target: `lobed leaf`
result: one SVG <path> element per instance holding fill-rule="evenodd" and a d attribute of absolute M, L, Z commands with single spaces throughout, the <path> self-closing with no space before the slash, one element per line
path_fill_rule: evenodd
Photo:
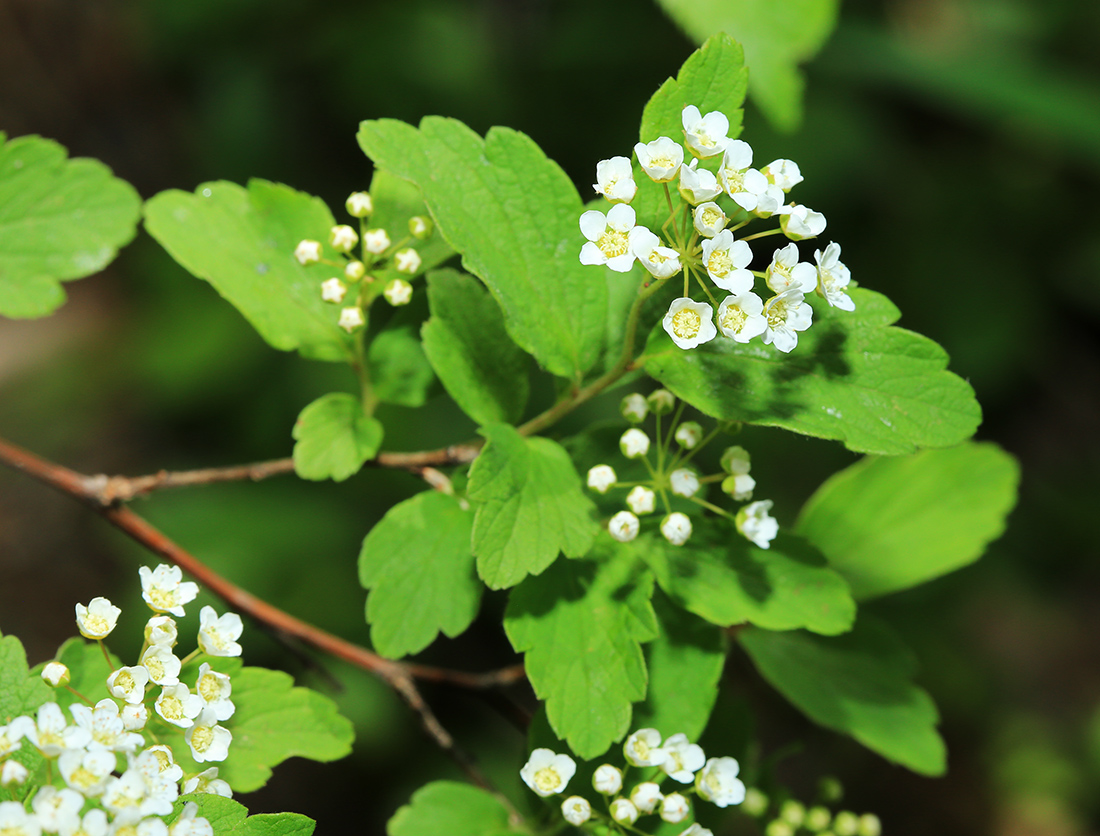
<path fill-rule="evenodd" d="M 41 705 L 53 701 L 55 691 L 44 682 L 39 675 L 29 672 L 25 651 L 18 637 L 0 635 L 0 726 L 19 716 L 28 716 L 33 718 Z M 33 776 L 44 760 L 35 748 L 28 742 L 24 742 L 19 750 L 11 757 L 26 766 Z M 0 786 L 0 800 L 23 800 L 6 788 Z"/>
<path fill-rule="evenodd" d="M 179 797 L 169 822 L 173 824 L 188 803 L 194 803 L 197 807 L 196 816 L 206 819 L 212 827 L 214 836 L 311 836 L 315 829 L 316 823 L 306 816 L 294 813 L 260 814 L 249 816 L 246 808 L 237 801 L 208 793 L 195 793 Z"/>
<path fill-rule="evenodd" d="M 398 809 L 386 826 L 388 836 L 501 836 L 509 831 L 509 812 L 499 799 L 485 790 L 467 784 L 449 781 L 434 781 L 414 792 L 409 804 Z"/>
<path fill-rule="evenodd" d="M 330 393 L 314 401 L 302 410 L 291 433 L 296 441 L 293 452 L 295 471 L 301 478 L 313 480 L 331 479 L 341 482 L 360 470 L 363 464 L 375 456 L 382 442 L 384 430 L 379 420 L 365 414 L 359 401 L 352 395 L 345 393 Z"/>

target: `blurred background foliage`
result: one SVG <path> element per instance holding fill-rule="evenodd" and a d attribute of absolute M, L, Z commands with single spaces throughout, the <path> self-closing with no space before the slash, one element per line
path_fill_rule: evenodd
<path fill-rule="evenodd" d="M 779 760 L 777 773 L 808 801 L 818 775 L 835 774 L 847 787 L 846 807 L 879 812 L 889 834 L 1087 834 L 1100 830 L 1100 570 L 1093 513 L 1100 499 L 1100 200 L 1100 4 L 1088 0 L 847 0 L 830 39 L 824 26 L 788 52 L 779 88 L 758 76 L 754 93 L 769 117 L 751 105 L 744 121 L 758 164 L 782 155 L 797 160 L 806 176 L 797 198 L 825 213 L 857 281 L 889 295 L 903 311 L 902 324 L 940 341 L 977 391 L 987 416 L 978 437 L 999 442 L 1023 462 L 1022 498 L 1006 535 L 974 567 L 868 606 L 898 626 L 923 663 L 922 681 L 941 707 L 951 769 L 946 780 L 921 779 L 806 721 L 772 695 L 736 650 L 708 739 L 719 750 Z M 353 139 L 359 119 L 453 115 L 481 131 L 500 123 L 528 132 L 588 195 L 596 160 L 631 151 L 643 103 L 694 47 L 656 4 L 634 0 L 404 0 L 400 3 L 284 0 L 0 0 L 0 130 L 55 137 L 75 155 L 99 157 L 148 197 L 162 189 L 259 176 L 320 195 L 338 209 L 349 191 L 367 186 L 370 168 Z M 70 300 L 57 315 L 37 322 L 0 320 L 0 435 L 82 471 L 132 474 L 287 456 L 295 415 L 314 396 L 354 385 L 344 370 L 273 352 L 211 288 L 188 275 L 141 235 L 105 274 L 69 285 Z M 354 564 L 362 536 L 391 504 L 423 487 L 406 475 L 368 469 L 340 487 L 288 479 L 159 493 L 135 508 L 217 569 L 261 596 L 344 636 L 367 642 Z M 130 609 L 131 635 L 139 628 L 135 567 L 152 559 L 74 503 L 11 472 L 0 471 L 0 631 L 19 633 L 38 662 L 73 632 L 72 603 L 105 593 Z M 254 811 L 290 809 L 322 819 L 321 832 L 381 832 L 385 818 L 421 783 L 456 771 L 425 739 L 404 707 L 368 676 L 323 659 L 321 671 L 250 629 L 246 659 L 285 667 L 330 693 L 337 678 L 342 708 L 359 724 L 355 755 L 337 766 L 290 762 L 250 804 Z M 839 446 L 752 428 L 744 437 L 784 524 L 826 475 L 852 460 Z M 525 743 L 500 710 L 475 694 L 428 688 L 427 698 L 505 787 L 515 787 Z M 415 449 L 464 439 L 474 427 L 439 393 L 424 410 L 383 408 L 389 449 Z M 470 634 L 429 648 L 427 661 L 483 669 L 512 660 L 498 624 L 503 598 L 493 594 Z M 615 398 L 605 398 L 570 419 L 565 430 L 615 415 Z M 795 65 L 823 41 L 820 53 L 803 67 L 806 95 L 799 115 Z M 708 5 L 729 17 L 760 3 L 715 0 Z"/>

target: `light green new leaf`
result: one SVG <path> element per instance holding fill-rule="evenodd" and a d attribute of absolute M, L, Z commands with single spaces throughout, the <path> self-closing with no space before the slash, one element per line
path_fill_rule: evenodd
<path fill-rule="evenodd" d="M 492 128 L 484 140 L 459 121 L 427 116 L 418 129 L 396 120 L 364 121 L 357 136 L 362 149 L 377 165 L 418 185 L 444 239 L 462 255 L 463 266 L 485 283 L 504 312 L 505 326 L 512 339 L 554 374 L 578 380 L 597 362 L 602 347 L 608 292 L 599 277 L 579 263 L 578 254 L 583 241 L 576 224 L 583 207 L 573 184 L 557 164 L 547 158 L 533 141 L 521 133 L 501 127 Z"/>
<path fill-rule="evenodd" d="M 4 725 L 16 717 L 23 715 L 33 718 L 41 705 L 54 700 L 54 690 L 47 685 L 40 676 L 29 671 L 25 651 L 19 639 L 14 636 L 0 636 L 0 725 Z M 44 760 L 33 746 L 25 744 L 11 757 L 25 765 L 33 776 Z M 0 787 L 0 800 L 16 800 L 9 789 Z"/>
<path fill-rule="evenodd" d="M 649 142 L 661 136 L 666 136 L 678 142 L 683 142 L 682 110 L 685 106 L 696 105 L 702 114 L 718 110 L 726 115 L 730 124 L 728 135 L 732 139 L 740 135 L 743 115 L 742 107 L 748 81 L 748 71 L 744 66 L 744 58 L 741 46 L 726 34 L 716 34 L 706 40 L 702 47 L 694 52 L 681 67 L 676 79 L 668 78 L 650 99 L 643 112 L 640 133 L 641 142 Z"/>
<path fill-rule="evenodd" d="M 35 136 L 25 136 L 5 142 L 5 134 L 0 131 L 0 315 L 16 318 L 33 318 L 49 314 L 64 302 L 65 295 L 60 282 L 82 278 L 103 269 L 135 234 L 141 206 L 140 196 L 128 183 L 113 176 L 109 168 L 97 160 L 80 158 L 69 160 L 65 149 L 55 142 Z"/>
<path fill-rule="evenodd" d="M 332 479 L 341 482 L 360 470 L 363 464 L 375 456 L 382 442 L 384 430 L 379 420 L 365 414 L 359 401 L 352 395 L 345 393 L 330 393 L 310 403 L 300 414 L 291 433 L 296 441 L 293 452 L 295 471 L 302 478 L 312 480 Z"/>
<path fill-rule="evenodd" d="M 480 430 L 488 442 L 471 467 L 467 497 L 477 506 L 472 539 L 479 577 L 493 590 L 513 586 L 529 574 L 539 574 L 556 559 L 559 551 L 572 558 L 583 556 L 591 546 L 598 529 L 591 516 L 594 506 L 582 490 L 581 481 L 567 453 L 558 443 L 544 438 L 523 438 L 511 425 L 491 423 Z"/>
<path fill-rule="evenodd" d="M 950 449 L 925 451 L 907 457 L 867 458 L 833 476 L 817 490 L 802 510 L 796 529 L 823 552 L 832 566 L 848 580 L 856 597 L 865 599 L 914 586 L 968 564 L 980 557 L 988 543 L 1003 533 L 1006 516 L 1015 504 L 1020 471 L 1014 459 L 994 444 L 967 443 Z"/>
<path fill-rule="evenodd" d="M 517 422 L 523 414 L 529 392 L 527 358 L 507 334 L 499 306 L 472 277 L 452 270 L 441 270 L 429 274 L 427 278 L 431 317 L 423 325 L 421 331 L 424 352 L 446 390 L 459 406 L 477 423 Z"/>
<path fill-rule="evenodd" d="M 494 836 L 506 833 L 509 829 L 509 812 L 500 801 L 486 790 L 466 784 L 448 781 L 436 781 L 426 785 L 414 793 L 408 805 L 399 808 L 387 824 L 386 833 L 391 836 Z"/>
<path fill-rule="evenodd" d="M 854 312 L 838 311 L 815 299 L 812 328 L 800 334 L 797 347 L 788 355 L 760 342 L 742 344 L 720 337 L 688 352 L 676 347 L 661 328 L 653 329 L 646 350 L 645 370 L 681 398 L 707 414 L 720 419 L 780 427 L 802 434 L 842 441 L 849 450 L 900 456 L 922 447 L 948 447 L 970 438 L 981 420 L 981 411 L 970 385 L 946 369 L 948 356 L 938 344 L 916 333 L 890 326 L 901 316 L 896 307 L 883 295 L 857 288 L 850 293 L 857 307 Z"/>
<path fill-rule="evenodd" d="M 928 693 L 911 682 L 917 666 L 910 650 L 881 622 L 863 617 L 851 633 L 839 637 L 825 638 L 805 632 L 770 632 L 754 628 L 739 632 L 738 638 L 765 679 L 812 720 L 835 731 L 848 734 L 872 750 L 923 775 L 942 775 L 946 768 L 946 747 L 935 728 L 939 715 Z"/>
<path fill-rule="evenodd" d="M 803 539 L 781 533 L 766 550 L 754 546 L 729 527 L 704 527 L 699 523 L 691 540 L 683 546 L 672 546 L 662 539 L 641 537 L 636 542 L 662 589 L 684 608 L 719 626 L 731 626 L 748 622 L 770 630 L 790 630 L 803 627 L 824 635 L 836 635 L 850 629 L 855 617 L 855 606 L 844 578 L 827 566 L 822 556 Z"/>
<path fill-rule="evenodd" d="M 483 587 L 475 573 L 471 542 L 474 513 L 463 509 L 456 498 L 434 491 L 426 491 L 391 507 L 365 538 L 359 557 L 359 576 L 361 584 L 370 591 L 365 611 L 374 647 L 383 657 L 394 658 L 418 652 L 429 645 L 440 631 L 451 637 L 461 634 L 476 617 Z"/>
<path fill-rule="evenodd" d="M 348 361 L 352 356 L 352 338 L 338 327 L 339 307 L 322 301 L 319 285 L 333 273 L 333 268 L 318 264 L 302 267 L 293 254 L 301 239 L 326 241 L 334 219 L 322 200 L 279 184 L 253 179 L 246 188 L 227 182 L 202 183 L 193 194 L 171 189 L 154 196 L 145 205 L 145 228 L 178 262 L 196 276 L 209 282 L 228 301 L 236 307 L 270 345 L 279 350 L 297 350 L 307 358 L 331 361 Z"/>
<path fill-rule="evenodd" d="M 391 322 L 389 327 L 374 338 L 368 349 L 368 358 L 374 395 L 382 402 L 409 407 L 420 407 L 426 403 L 428 391 L 436 378 L 412 325 L 395 325 Z"/>
<path fill-rule="evenodd" d="M 632 713 L 631 704 L 646 696 L 647 677 L 641 644 L 658 636 L 658 624 L 649 600 L 653 590 L 652 577 L 640 570 L 631 548 L 608 544 L 603 561 L 559 561 L 539 577 L 527 579 L 511 592 L 503 624 L 514 649 L 525 654 L 525 670 L 537 696 L 546 702 L 547 717 L 554 731 L 584 760 L 599 756 L 628 731 Z"/>
<path fill-rule="evenodd" d="M 781 8 L 772 0 L 657 0 L 665 10 L 691 38 L 700 42 L 717 32 L 727 32 L 734 36 L 744 48 L 745 61 L 749 70 L 749 91 L 757 105 L 779 130 L 793 131 L 801 121 L 803 81 L 798 65 L 816 55 L 836 26 L 840 0 L 785 0 Z"/>
<path fill-rule="evenodd" d="M 204 818 L 210 823 L 215 836 L 311 836 L 317 823 L 306 816 L 294 813 L 262 814 L 249 816 L 246 808 L 237 801 L 208 793 L 195 793 L 179 797 L 174 806 L 173 815 L 167 820 L 171 825 L 189 802 L 197 805 L 196 817 Z"/>

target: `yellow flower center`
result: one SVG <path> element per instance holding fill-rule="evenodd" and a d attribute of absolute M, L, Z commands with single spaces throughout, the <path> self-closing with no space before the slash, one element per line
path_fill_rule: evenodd
<path fill-rule="evenodd" d="M 215 701 L 220 695 L 221 688 L 215 675 L 211 673 L 207 673 L 199 681 L 197 688 L 198 692 L 206 703 Z"/>
<path fill-rule="evenodd" d="M 672 329 L 676 336 L 682 339 L 691 339 L 697 336 L 701 328 L 702 321 L 700 315 L 695 311 L 689 308 L 683 308 L 672 316 Z M 643 759 L 648 756 L 649 747 L 640 740 L 635 746 L 641 754 L 644 749 Z"/>
<path fill-rule="evenodd" d="M 628 250 L 628 237 L 627 233 L 607 227 L 596 243 L 601 252 L 609 259 L 626 254 Z"/>
<path fill-rule="evenodd" d="M 98 777 L 83 766 L 79 766 L 70 777 L 70 782 L 86 789 L 97 783 Z"/>
<path fill-rule="evenodd" d="M 724 277 L 729 273 L 732 268 L 732 263 L 728 249 L 718 249 L 713 251 L 707 263 L 707 267 L 709 272 L 720 277 Z"/>
<path fill-rule="evenodd" d="M 735 305 L 729 305 L 722 314 L 720 323 L 724 331 L 731 331 L 738 334 L 744 326 L 747 316 L 744 311 Z"/>
<path fill-rule="evenodd" d="M 152 750 L 158 762 L 158 769 L 161 773 L 172 766 L 172 761 L 170 756 L 167 752 L 157 749 L 159 750 Z"/>
<path fill-rule="evenodd" d="M 163 716 L 170 720 L 178 720 L 183 718 L 183 709 L 181 701 L 177 698 L 173 696 L 166 696 L 161 699 L 160 704 L 161 712 Z"/>
<path fill-rule="evenodd" d="M 161 611 L 170 611 L 175 605 L 175 597 L 174 590 L 167 590 L 158 587 L 154 587 L 149 590 L 150 605 L 156 610 Z"/>
<path fill-rule="evenodd" d="M 93 636 L 103 635 L 111 630 L 107 621 L 104 617 L 89 613 L 84 620 L 84 632 Z"/>
<path fill-rule="evenodd" d="M 135 686 L 135 682 L 131 674 L 123 669 L 115 679 L 115 686 L 126 692 L 133 690 Z"/>
<path fill-rule="evenodd" d="M 703 211 L 701 217 L 702 223 L 706 226 L 711 227 L 720 222 L 722 216 L 719 212 L 712 208 L 708 208 Z"/>
<path fill-rule="evenodd" d="M 778 301 L 773 300 L 772 304 L 769 304 L 767 312 L 767 322 L 769 327 L 774 329 L 784 324 L 787 318 L 788 312 L 788 306 L 787 302 L 782 300 Z"/>
<path fill-rule="evenodd" d="M 205 726 L 196 726 L 192 734 L 191 741 L 191 745 L 198 752 L 203 753 L 209 748 L 213 741 L 214 735 L 211 727 Z M 538 775 L 536 775 L 536 782 L 538 779 Z"/>
<path fill-rule="evenodd" d="M 161 682 L 165 677 L 165 670 L 163 664 L 159 658 L 155 656 L 151 656 L 144 659 L 143 664 L 149 673 L 151 679 L 155 682 Z"/>
<path fill-rule="evenodd" d="M 561 779 L 556 769 L 552 766 L 547 766 L 535 772 L 534 779 L 536 785 L 540 790 L 548 793 L 557 791 L 561 783 Z"/>

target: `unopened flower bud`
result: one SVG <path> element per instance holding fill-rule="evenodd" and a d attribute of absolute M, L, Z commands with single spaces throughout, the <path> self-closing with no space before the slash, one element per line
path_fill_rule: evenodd
<path fill-rule="evenodd" d="M 394 260 L 395 266 L 398 271 L 409 275 L 413 275 L 420 269 L 422 262 L 420 255 L 415 249 L 409 248 L 405 248 L 394 253 Z"/>
<path fill-rule="evenodd" d="M 858 836 L 880 836 L 881 832 L 881 823 L 878 817 L 872 813 L 866 813 L 859 817 L 858 830 Z"/>
<path fill-rule="evenodd" d="M 329 242 L 331 246 L 339 252 L 344 253 L 349 252 L 358 242 L 359 238 L 358 234 L 351 226 L 345 225 L 337 225 L 332 227 L 330 231 Z"/>
<path fill-rule="evenodd" d="M 383 295 L 388 303 L 393 306 L 402 306 L 408 304 L 411 300 L 413 289 L 411 284 L 403 279 L 395 278 L 388 283 L 383 291 Z"/>
<path fill-rule="evenodd" d="M 620 824 L 631 825 L 638 819 L 639 812 L 635 805 L 629 800 L 624 798 L 618 798 L 611 803 L 610 812 L 613 819 Z"/>
<path fill-rule="evenodd" d="M 664 518 L 660 527 L 663 536 L 673 545 L 682 545 L 690 538 L 692 531 L 692 525 L 690 519 L 684 514 L 680 512 L 673 512 Z"/>
<path fill-rule="evenodd" d="M 671 392 L 665 389 L 657 389 L 648 396 L 648 402 L 651 410 L 657 415 L 664 415 L 670 413 L 674 407 L 675 403 L 675 399 Z"/>
<path fill-rule="evenodd" d="M 412 216 L 408 222 L 409 233 L 419 240 L 425 240 L 431 236 L 434 230 L 434 225 L 430 218 L 423 216 Z"/>
<path fill-rule="evenodd" d="M 601 494 L 606 494 L 609 489 L 616 483 L 617 479 L 616 473 L 610 466 L 601 464 L 590 468 L 587 474 L 587 486 L 592 489 Z"/>
<path fill-rule="evenodd" d="M 681 468 L 672 472 L 669 476 L 671 490 L 673 494 L 687 498 L 694 496 L 700 490 L 700 483 L 698 477 L 692 470 L 685 468 Z"/>
<path fill-rule="evenodd" d="M 592 781 L 594 789 L 598 792 L 604 795 L 615 795 L 622 789 L 622 774 L 621 770 L 610 764 L 603 764 L 595 770 Z"/>
<path fill-rule="evenodd" d="M 141 731 L 145 726 L 148 720 L 148 711 L 146 707 L 142 702 L 137 704 L 125 704 L 120 711 L 120 715 L 125 731 Z"/>
<path fill-rule="evenodd" d="M 41 672 L 42 679 L 48 684 L 53 687 L 60 687 L 68 684 L 71 680 L 71 675 L 67 666 L 59 662 L 53 661 L 46 664 Z"/>
<path fill-rule="evenodd" d="M 795 831 L 790 824 L 783 819 L 777 818 L 768 823 L 765 829 L 765 836 L 794 836 Z"/>
<path fill-rule="evenodd" d="M 844 792 L 841 782 L 836 778 L 828 775 L 820 780 L 818 786 L 818 794 L 824 803 L 837 803 L 843 798 Z"/>
<path fill-rule="evenodd" d="M 342 302 L 347 292 L 347 287 L 338 277 L 334 277 L 327 280 L 322 283 L 322 299 L 327 302 L 338 304 Z"/>
<path fill-rule="evenodd" d="M 746 789 L 746 794 L 741 809 L 751 816 L 761 816 L 766 812 L 769 804 L 769 799 L 767 795 L 756 787 Z"/>
<path fill-rule="evenodd" d="M 571 796 L 564 801 L 561 807 L 563 816 L 568 823 L 578 827 L 586 822 L 591 816 L 591 807 L 588 801 L 584 798 L 580 796 Z"/>
<path fill-rule="evenodd" d="M 794 828 L 801 826 L 805 818 L 806 811 L 804 805 L 796 800 L 789 799 L 783 803 L 780 809 L 779 817 L 787 822 Z"/>
<path fill-rule="evenodd" d="M 345 205 L 347 211 L 352 217 L 359 218 L 369 217 L 373 210 L 373 201 L 368 192 L 358 191 L 351 194 L 347 199 Z"/>
<path fill-rule="evenodd" d="M 23 784 L 29 776 L 29 770 L 20 762 L 13 760 L 6 760 L 0 768 L 0 785 L 7 787 Z"/>
<path fill-rule="evenodd" d="M 363 236 L 363 243 L 366 251 L 376 255 L 382 254 L 391 245 L 391 241 L 385 229 L 367 229 Z"/>
<path fill-rule="evenodd" d="M 655 509 L 655 504 L 656 496 L 654 491 L 644 486 L 634 486 L 629 493 L 626 500 L 628 506 L 634 514 L 641 515 L 652 513 Z"/>
<path fill-rule="evenodd" d="M 751 459 L 749 454 L 742 446 L 733 446 L 726 449 L 723 453 L 720 460 L 720 465 L 725 472 L 732 474 L 745 474 L 749 473 L 751 466 Z"/>
<path fill-rule="evenodd" d="M 662 820 L 674 824 L 682 822 L 690 812 L 690 804 L 688 800 L 684 795 L 675 792 L 665 796 L 661 803 L 660 816 Z"/>
<path fill-rule="evenodd" d="M 674 434 L 675 439 L 684 449 L 691 450 L 698 446 L 703 436 L 703 431 L 701 426 L 697 422 L 691 421 L 680 423 Z"/>
<path fill-rule="evenodd" d="M 629 542 L 635 539 L 639 533 L 640 523 L 637 517 L 629 511 L 620 511 L 611 518 L 608 524 L 609 533 L 614 539 L 620 542 Z"/>
<path fill-rule="evenodd" d="M 754 478 L 747 474 L 730 475 L 724 479 L 721 484 L 721 490 L 736 501 L 746 501 L 751 500 L 756 483 Z"/>
<path fill-rule="evenodd" d="M 357 306 L 342 308 L 338 322 L 339 326 L 349 333 L 364 325 L 365 321 L 362 310 Z"/>
<path fill-rule="evenodd" d="M 837 836 L 858 836 L 859 828 L 859 819 L 852 811 L 839 811 L 834 817 L 832 829 Z"/>
<path fill-rule="evenodd" d="M 623 455 L 629 459 L 642 458 L 647 454 L 650 446 L 650 440 L 647 434 L 641 430 L 636 428 L 632 428 L 624 432 L 620 439 L 620 449 Z"/>
<path fill-rule="evenodd" d="M 344 269 L 344 275 L 347 280 L 351 282 L 356 282 L 363 278 L 365 271 L 365 266 L 363 262 L 358 260 L 354 260 L 347 263 Z"/>
<path fill-rule="evenodd" d="M 641 423 L 647 417 L 649 410 L 649 405 L 646 399 L 642 394 L 634 393 L 624 397 L 620 406 L 621 413 L 625 419 L 634 424 Z"/>
<path fill-rule="evenodd" d="M 778 535 L 778 522 L 768 514 L 773 505 L 772 500 L 761 500 L 750 503 L 739 510 L 735 518 L 735 525 L 740 533 L 760 548 L 765 549 L 769 548 L 771 541 Z"/>
<path fill-rule="evenodd" d="M 639 784 L 631 791 L 630 799 L 641 814 L 652 814 L 664 798 L 659 785 L 653 782 L 644 782 Z"/>
<path fill-rule="evenodd" d="M 316 263 L 321 260 L 322 246 L 320 242 L 308 239 L 303 239 L 297 246 L 294 252 L 295 257 L 302 266 Z"/>
<path fill-rule="evenodd" d="M 824 830 L 828 827 L 831 822 L 832 818 L 830 811 L 824 806 L 813 806 L 806 812 L 804 824 L 806 828 L 812 831 L 817 832 Z"/>

